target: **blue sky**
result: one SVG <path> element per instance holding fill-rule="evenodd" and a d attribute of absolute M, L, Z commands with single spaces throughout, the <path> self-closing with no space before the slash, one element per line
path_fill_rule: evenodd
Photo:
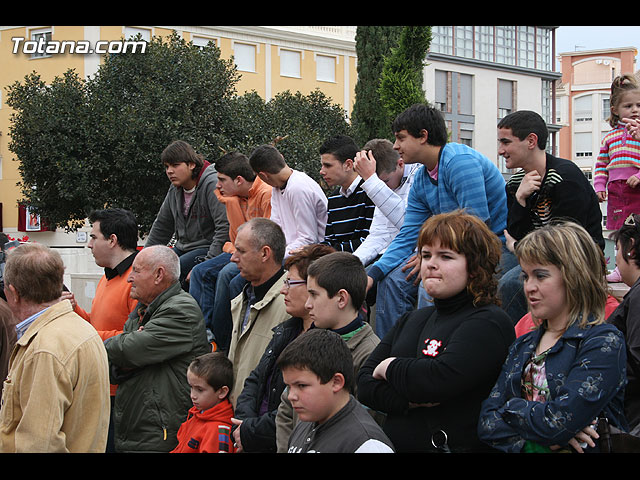
<path fill-rule="evenodd" d="M 640 26 L 560 26 L 556 31 L 556 53 L 562 53 L 583 50 L 590 50 L 621 47 L 636 47 L 640 51 Z"/>

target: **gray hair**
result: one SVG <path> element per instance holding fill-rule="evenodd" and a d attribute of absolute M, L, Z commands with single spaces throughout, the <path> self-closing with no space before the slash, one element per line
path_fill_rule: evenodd
<path fill-rule="evenodd" d="M 149 251 L 149 253 L 145 259 L 149 267 L 153 269 L 163 266 L 170 280 L 174 282 L 179 280 L 180 276 L 180 263 L 179 258 L 172 248 L 162 245 L 154 245 L 143 249 L 143 251 Z"/>

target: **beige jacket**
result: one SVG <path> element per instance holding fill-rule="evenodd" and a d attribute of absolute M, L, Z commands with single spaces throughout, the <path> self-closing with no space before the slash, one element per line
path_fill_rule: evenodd
<path fill-rule="evenodd" d="M 108 365 L 106 350 L 103 343 L 94 327 L 74 313 L 70 302 L 65 300 L 50 307 L 33 321 L 25 333 L 17 342 L 11 355 L 8 376 L 4 382 L 0 418 L 0 452 L 20 452 L 31 453 L 40 452 L 105 453 L 110 412 Z"/>
<path fill-rule="evenodd" d="M 234 385 L 230 395 L 231 400 L 234 407 L 237 399 L 241 392 L 246 379 L 259 362 L 273 335 L 272 329 L 277 325 L 288 319 L 290 315 L 286 312 L 284 299 L 280 292 L 287 274 L 286 271 L 266 293 L 262 300 L 252 305 L 248 323 L 244 332 L 240 332 L 246 306 L 246 302 L 243 291 L 231 301 L 231 310 L 233 322 L 232 336 L 229 351 L 229 358 L 233 361 L 234 371 Z"/>

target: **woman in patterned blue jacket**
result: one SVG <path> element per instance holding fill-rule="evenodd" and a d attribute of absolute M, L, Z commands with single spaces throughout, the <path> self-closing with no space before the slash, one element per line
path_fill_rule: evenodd
<path fill-rule="evenodd" d="M 512 346 L 497 382 L 482 406 L 478 428 L 479 439 L 498 449 L 507 452 L 569 451 L 597 451 L 598 434 L 593 426 L 597 418 L 605 416 L 616 427 L 627 430 L 623 409 L 624 388 L 626 383 L 626 354 L 624 338 L 618 329 L 604 322 L 604 309 L 607 296 L 606 269 L 603 254 L 583 228 L 574 223 L 568 222 L 544 227 L 530 233 L 516 245 L 516 253 L 523 270 L 525 294 L 532 314 L 539 328 L 517 339 Z"/>

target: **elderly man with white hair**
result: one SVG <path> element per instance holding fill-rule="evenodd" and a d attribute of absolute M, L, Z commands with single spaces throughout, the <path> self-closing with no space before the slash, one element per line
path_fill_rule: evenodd
<path fill-rule="evenodd" d="M 138 304 L 125 323 L 123 332 L 105 341 L 109 360 L 111 381 L 118 386 L 114 406 L 115 448 L 117 452 L 170 452 L 177 444 L 176 434 L 192 403 L 190 399 L 190 388 L 186 376 L 188 366 L 195 357 L 211 351 L 211 347 L 207 340 L 203 316 L 197 302 L 181 288 L 179 259 L 172 249 L 165 246 L 145 247 L 135 258 L 128 281 L 131 285 L 131 297 L 138 300 Z"/>

